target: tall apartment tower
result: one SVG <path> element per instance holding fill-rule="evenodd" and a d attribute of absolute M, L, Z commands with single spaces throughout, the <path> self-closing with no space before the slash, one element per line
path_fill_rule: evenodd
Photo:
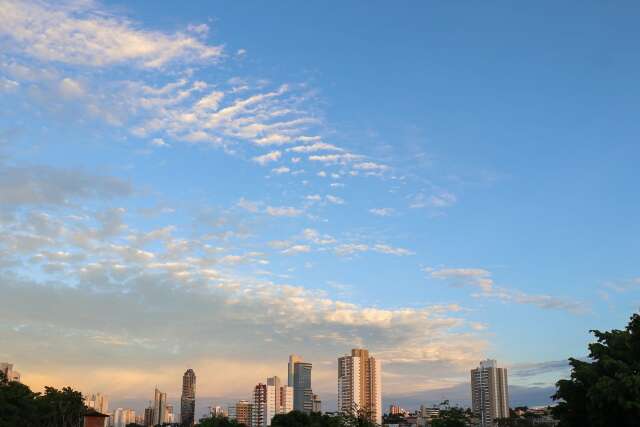
<path fill-rule="evenodd" d="M 166 422 L 166 393 L 162 392 L 156 388 L 154 395 L 153 411 L 152 426 L 161 425 Z"/>
<path fill-rule="evenodd" d="M 289 357 L 288 368 L 288 381 L 287 385 L 290 387 L 294 387 L 294 369 L 295 363 L 302 362 L 303 362 L 303 358 L 300 356 L 293 354 L 292 353 Z"/>
<path fill-rule="evenodd" d="M 347 355 L 338 359 L 338 411 L 347 414 L 361 413 L 365 415 L 369 420 L 378 424 L 382 423 L 381 375 L 381 363 L 369 354 L 367 349 L 353 349 L 351 355 Z"/>
<path fill-rule="evenodd" d="M 252 422 L 251 427 L 265 427 L 270 425 L 271 419 L 275 414 L 275 386 L 269 386 L 260 382 L 254 387 L 253 405 Z"/>
<path fill-rule="evenodd" d="M 249 427 L 252 425 L 253 405 L 246 400 L 240 400 L 235 404 L 234 409 L 234 418 L 239 424 L 243 424 Z M 231 407 L 229 411 L 231 414 Z M 230 413 L 230 418 L 232 418 L 231 415 Z"/>
<path fill-rule="evenodd" d="M 195 401 L 196 375 L 192 369 L 188 369 L 183 375 L 183 379 L 181 401 L 181 425 L 184 427 L 190 427 L 194 425 Z"/>
<path fill-rule="evenodd" d="M 509 404 L 507 374 L 506 368 L 498 368 L 496 360 L 488 359 L 480 362 L 479 368 L 471 370 L 471 382 L 472 410 L 479 420 L 479 427 L 490 427 L 494 425 L 494 420 L 498 418 L 505 418 L 509 417 Z"/>
<path fill-rule="evenodd" d="M 13 364 L 5 362 L 0 362 L 0 370 L 4 375 L 4 376 L 7 381 L 11 381 L 20 382 L 21 374 L 17 371 L 13 370 Z"/>
<path fill-rule="evenodd" d="M 312 364 L 307 362 L 296 362 L 294 365 L 294 388 L 293 392 L 294 404 L 294 410 L 307 413 L 311 413 L 313 410 L 313 393 L 311 385 L 311 380 Z"/>
<path fill-rule="evenodd" d="M 273 397 L 275 400 L 275 414 L 285 414 L 293 410 L 293 388 L 286 385 L 282 385 L 279 377 L 275 376 L 273 377 L 267 378 L 267 386 L 273 386 Z M 269 398 L 271 398 L 271 394 L 269 394 Z"/>

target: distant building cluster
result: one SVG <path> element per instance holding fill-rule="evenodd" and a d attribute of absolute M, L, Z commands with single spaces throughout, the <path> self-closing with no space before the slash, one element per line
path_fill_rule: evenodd
<path fill-rule="evenodd" d="M 353 349 L 350 354 L 338 358 L 337 381 L 337 411 L 332 415 L 352 415 L 366 418 L 378 425 L 386 427 L 430 427 L 433 421 L 444 416 L 442 411 L 451 411 L 446 402 L 438 406 L 421 405 L 419 409 L 412 412 L 406 411 L 398 404 L 390 405 L 388 413 L 384 415 L 382 406 L 381 363 L 365 349 Z M 278 376 L 269 377 L 254 386 L 250 399 L 238 401 L 228 407 L 210 406 L 210 417 L 228 417 L 248 427 L 269 427 L 275 415 L 288 413 L 294 410 L 306 413 L 322 413 L 322 402 L 312 388 L 312 364 L 304 361 L 301 356 L 293 354 L 289 356 L 287 380 L 285 384 Z M 470 371 L 471 408 L 461 412 L 470 427 L 495 427 L 497 418 L 522 417 L 537 425 L 556 425 L 547 408 L 532 408 L 522 407 L 511 410 L 509 404 L 507 369 L 499 367 L 496 360 L 488 359 L 480 362 L 478 367 Z M 187 369 L 182 378 L 182 389 L 179 419 L 172 405 L 167 402 L 167 394 L 155 387 L 153 399 L 141 414 L 130 408 L 117 408 L 110 411 L 108 397 L 100 393 L 85 395 L 85 403 L 95 417 L 92 426 L 107 427 L 124 427 L 133 423 L 147 427 L 170 425 L 189 427 L 195 426 L 196 376 L 192 369 Z M 21 381 L 20 373 L 13 369 L 13 364 L 2 362 L 0 366 L 0 371 L 8 381 Z"/>
<path fill-rule="evenodd" d="M 14 370 L 13 369 L 13 364 L 8 363 L 4 362 L 0 362 L 0 370 L 4 375 L 5 379 L 8 381 L 13 381 L 20 382 L 21 377 L 19 372 Z"/>

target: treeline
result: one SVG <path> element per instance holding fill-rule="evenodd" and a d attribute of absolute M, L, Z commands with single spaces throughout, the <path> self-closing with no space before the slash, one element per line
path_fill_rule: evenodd
<path fill-rule="evenodd" d="M 366 419 L 364 416 L 332 416 L 315 413 L 308 414 L 298 411 L 293 411 L 286 414 L 279 414 L 274 416 L 271 422 L 271 427 L 375 427 L 375 424 Z M 231 420 L 222 416 L 206 418 L 199 421 L 198 427 L 247 427 L 243 424 L 239 424 L 236 420 Z"/>
<path fill-rule="evenodd" d="M 0 372 L 0 427 L 82 427 L 85 408 L 82 394 L 69 387 L 58 389 L 51 387 L 45 387 L 44 393 L 35 393 L 27 386 L 19 382 L 7 381 L 2 372 Z"/>

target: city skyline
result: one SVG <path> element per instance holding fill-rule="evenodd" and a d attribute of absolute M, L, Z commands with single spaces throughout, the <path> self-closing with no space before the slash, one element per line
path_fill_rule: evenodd
<path fill-rule="evenodd" d="M 418 2 L 402 5 L 363 1 L 305 4 L 288 0 L 276 3 L 159 2 L 0 0 L 0 360 L 14 364 L 23 382 L 39 392 L 46 384 L 110 396 L 109 409 L 128 408 L 127 400 L 157 404 L 157 417 L 169 402 L 180 411 L 183 374 L 187 368 L 198 374 L 197 401 L 250 400 L 255 385 L 275 376 L 291 386 L 297 354 L 312 367 L 312 386 L 297 396 L 309 409 L 317 396 L 328 409 L 336 406 L 337 357 L 364 347 L 382 364 L 383 406 L 390 400 L 419 403 L 426 396 L 468 398 L 469 371 L 481 360 L 494 359 L 508 369 L 512 400 L 548 401 L 555 381 L 568 375 L 568 357 L 585 358 L 590 329 L 608 330 L 620 326 L 640 305 L 637 168 L 640 151 L 636 110 L 640 59 L 636 51 L 638 5 L 627 1 L 614 8 L 595 1 L 508 6 L 503 3 L 465 5 Z"/>

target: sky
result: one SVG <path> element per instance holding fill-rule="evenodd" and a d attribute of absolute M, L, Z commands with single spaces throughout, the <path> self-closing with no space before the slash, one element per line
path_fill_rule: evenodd
<path fill-rule="evenodd" d="M 509 369 L 509 382 L 522 390 L 549 387 L 568 374 L 567 357 L 586 357 L 591 329 L 621 328 L 640 304 L 638 161 L 639 155 L 639 3 L 582 1 L 521 3 L 505 2 L 264 2 L 0 1 L 0 360 L 13 362 L 31 387 L 70 385 L 84 392 L 103 392 L 115 399 L 149 399 L 155 385 L 177 398 L 184 369 L 196 370 L 198 394 L 226 400 L 248 397 L 253 385 L 274 374 L 286 378 L 287 355 L 295 352 L 314 364 L 313 388 L 327 403 L 336 397 L 337 357 L 363 346 L 382 361 L 384 399 L 418 398 L 436 390 L 460 390 L 479 360 L 490 357 Z"/>

